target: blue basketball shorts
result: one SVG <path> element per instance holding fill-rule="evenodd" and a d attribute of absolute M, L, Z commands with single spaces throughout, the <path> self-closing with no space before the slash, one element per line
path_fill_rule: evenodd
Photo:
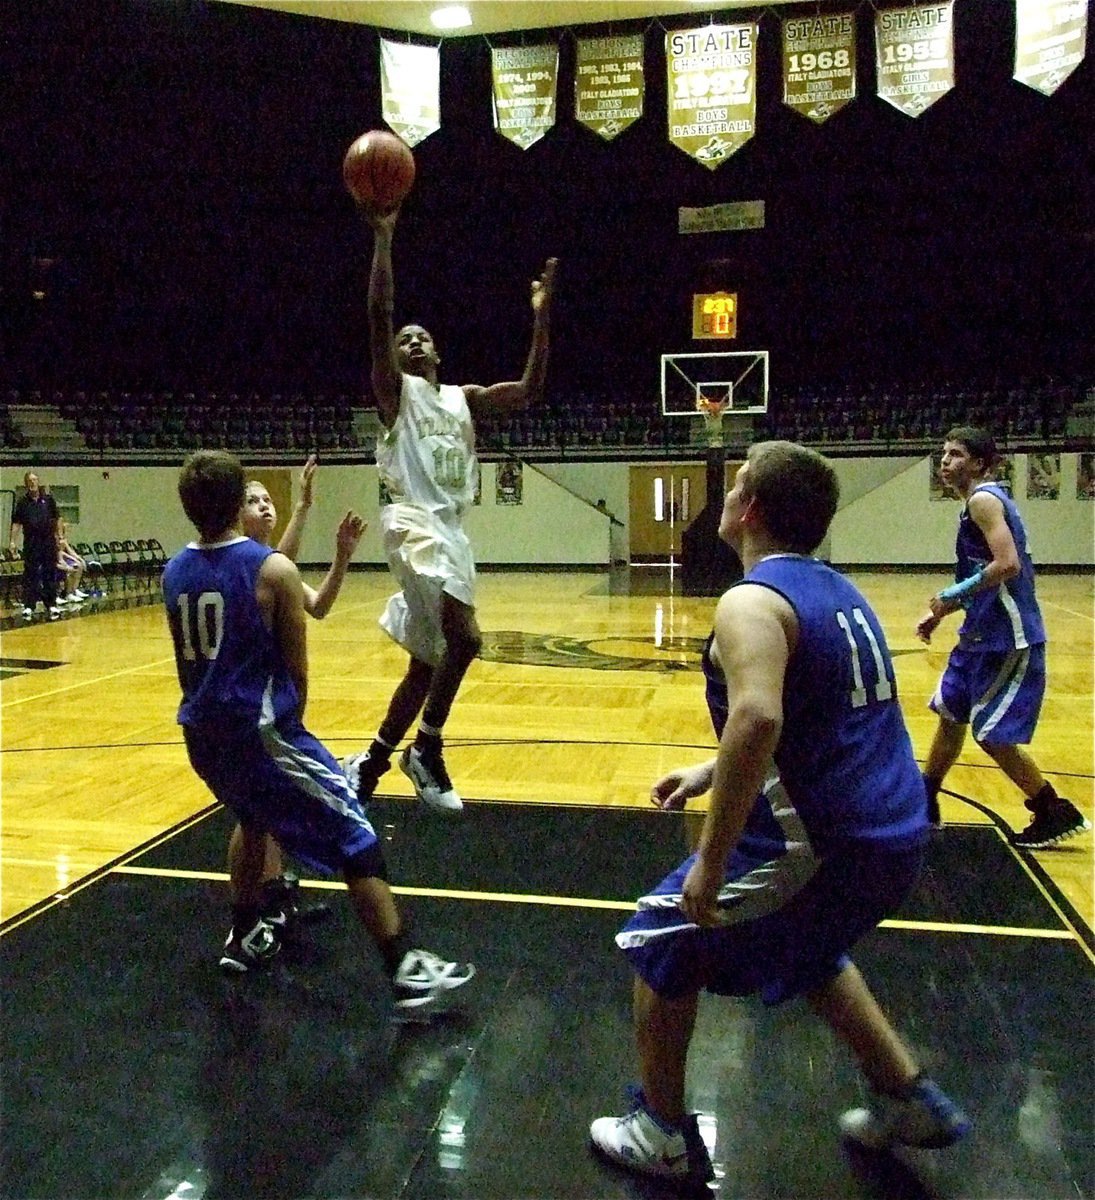
<path fill-rule="evenodd" d="M 971 650 L 959 644 L 953 649 L 929 707 L 942 717 L 958 725 L 969 725 L 976 741 L 990 744 L 1013 745 L 1029 743 L 1033 737 L 1045 692 L 1045 648 L 1042 644 L 1019 650 Z"/>
<path fill-rule="evenodd" d="M 924 841 L 920 837 L 897 849 L 862 841 L 848 843 L 823 858 L 815 857 L 807 844 L 768 862 L 735 852 L 731 855 L 718 903 L 728 925 L 704 928 L 689 922 L 679 907 L 682 885 L 695 856 L 690 857 L 638 902 L 638 910 L 615 938 L 636 973 L 658 994 L 670 1000 L 702 990 L 739 997 L 759 992 L 765 1004 L 778 1004 L 824 984 L 849 964 L 848 953 L 858 940 L 895 912 L 914 884 L 923 865 Z"/>
<path fill-rule="evenodd" d="M 378 841 L 336 758 L 299 723 L 277 727 L 199 725 L 184 727 L 184 737 L 191 764 L 217 799 L 233 811 L 240 820 L 272 834 L 281 847 L 306 866 L 325 875 L 340 875 L 346 863 Z"/>

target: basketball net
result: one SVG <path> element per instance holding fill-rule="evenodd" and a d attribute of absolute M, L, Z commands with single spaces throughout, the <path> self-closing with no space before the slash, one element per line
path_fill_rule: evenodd
<path fill-rule="evenodd" d="M 721 447 L 723 443 L 723 417 L 729 403 L 725 400 L 718 400 L 700 396 L 696 402 L 696 407 L 704 421 L 706 439 L 708 447 Z"/>

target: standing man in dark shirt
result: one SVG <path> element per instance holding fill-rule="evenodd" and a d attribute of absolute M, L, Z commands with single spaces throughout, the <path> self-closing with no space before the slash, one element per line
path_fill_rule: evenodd
<path fill-rule="evenodd" d="M 22 546 L 24 565 L 23 588 L 23 620 L 32 620 L 37 600 L 43 600 L 51 620 L 60 619 L 61 611 L 57 604 L 57 561 L 60 518 L 55 499 L 41 488 L 38 476 L 29 470 L 24 477 L 25 492 L 17 501 L 12 512 L 9 550 L 16 550 L 15 532 L 18 525 L 22 531 Z"/>

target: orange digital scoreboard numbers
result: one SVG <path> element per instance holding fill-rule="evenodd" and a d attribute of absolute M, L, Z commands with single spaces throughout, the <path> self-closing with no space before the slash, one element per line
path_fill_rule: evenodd
<path fill-rule="evenodd" d="M 692 332 L 693 339 L 731 339 L 737 337 L 737 317 L 738 309 L 736 293 L 718 292 L 714 293 L 693 294 L 693 309 Z"/>

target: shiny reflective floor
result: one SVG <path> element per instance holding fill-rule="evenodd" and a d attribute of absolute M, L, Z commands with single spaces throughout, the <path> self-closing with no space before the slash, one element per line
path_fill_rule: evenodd
<path fill-rule="evenodd" d="M 479 966 L 460 1008 L 432 1027 L 393 1027 L 384 977 L 339 888 L 306 878 L 307 895 L 331 902 L 330 919 L 298 930 L 270 972 L 230 981 L 215 968 L 226 917 L 224 850 L 230 822 L 190 775 L 172 719 L 176 685 L 155 596 L 124 596 L 53 625 L 9 623 L 3 634 L 3 872 L 0 1193 L 6 1200 L 222 1198 L 597 1200 L 661 1196 L 665 1189 L 624 1176 L 590 1156 L 585 1138 L 591 1118 L 621 1110 L 632 1069 L 629 974 L 611 939 L 639 894 L 686 854 L 693 818 L 653 811 L 645 792 L 658 772 L 708 755 L 710 736 L 695 659 L 714 601 L 682 596 L 633 571 L 631 584 L 598 576 L 484 578 L 481 616 L 487 643 L 453 711 L 449 763 L 469 802 L 461 818 L 444 820 L 419 808 L 396 770 L 372 810 L 399 896 L 424 944 Z M 1095 1196 L 1090 833 L 1051 853 L 1019 854 L 1003 835 L 1023 814 L 996 770 L 971 746 L 953 775 L 928 870 L 901 913 L 863 942 L 856 959 L 917 1055 L 975 1118 L 976 1132 L 954 1150 L 862 1157 L 841 1146 L 835 1119 L 864 1095 L 854 1067 L 801 1003 L 766 1011 L 757 1001 L 704 997 L 690 1063 L 689 1092 L 718 1166 L 717 1197 L 960 1197 L 1013 1200 Z M 314 681 L 308 723 L 342 754 L 371 734 L 401 662 L 374 627 L 387 578 L 353 576 L 336 612 L 310 634 Z M 1059 788 L 1091 812 L 1091 580 L 1060 578 L 1042 589 L 1052 640 L 1051 695 L 1034 751 Z M 931 731 L 922 704 L 946 650 L 917 648 L 908 629 L 931 579 L 871 576 L 859 581 L 884 618 L 918 755 Z"/>

